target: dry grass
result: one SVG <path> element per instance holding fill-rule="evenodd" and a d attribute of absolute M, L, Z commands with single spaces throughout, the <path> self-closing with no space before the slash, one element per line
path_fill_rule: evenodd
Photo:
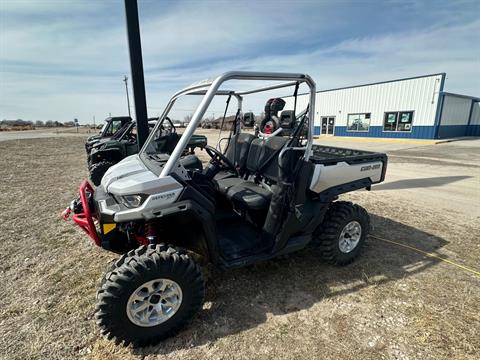
<path fill-rule="evenodd" d="M 342 268 L 329 266 L 318 260 L 314 252 L 306 251 L 255 266 L 223 273 L 212 269 L 208 277 L 206 305 L 190 326 L 176 337 L 150 348 L 134 349 L 117 346 L 101 337 L 93 319 L 95 289 L 107 262 L 115 256 L 95 247 L 78 229 L 60 219 L 60 212 L 76 195 L 78 184 L 87 174 L 83 152 L 83 139 L 74 137 L 0 142 L 0 238 L 0 359 L 57 359 L 74 358 L 117 359 L 157 358 L 186 359 L 262 358 L 275 359 L 361 358 L 418 359 L 477 358 L 480 350 L 480 318 L 478 308 L 480 301 L 480 279 L 434 259 L 424 257 L 412 251 L 370 239 L 361 258 L 352 265 Z M 395 192 L 357 192 L 345 196 L 366 207 L 372 215 L 374 233 L 474 266 L 479 263 L 478 223 L 433 209 L 426 210 L 414 202 L 395 198 Z"/>

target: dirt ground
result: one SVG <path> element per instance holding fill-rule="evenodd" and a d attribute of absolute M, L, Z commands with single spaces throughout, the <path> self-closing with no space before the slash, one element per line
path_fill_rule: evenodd
<path fill-rule="evenodd" d="M 93 317 L 95 292 L 108 261 L 116 257 L 98 248 L 77 228 L 61 219 L 59 214 L 77 194 L 78 185 L 87 174 L 82 137 L 60 137 L 0 142 L 0 336 L 0 359 L 231 359 L 478 359 L 480 351 L 480 277 L 434 258 L 424 256 L 412 250 L 370 237 L 360 258 L 348 267 L 335 267 L 322 263 L 315 252 L 306 250 L 290 256 L 242 269 L 225 272 L 211 270 L 207 284 L 206 303 L 191 325 L 177 336 L 153 347 L 135 349 L 118 346 L 101 337 Z M 480 243 L 478 237 L 480 226 L 480 146 L 473 142 L 391 150 L 386 182 L 369 191 L 359 191 L 342 197 L 363 205 L 371 213 L 374 235 L 405 244 L 479 270 Z"/>

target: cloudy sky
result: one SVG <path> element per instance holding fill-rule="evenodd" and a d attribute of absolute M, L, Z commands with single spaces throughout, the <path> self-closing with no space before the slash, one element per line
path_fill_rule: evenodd
<path fill-rule="evenodd" d="M 149 116 L 157 115 L 173 92 L 195 81 L 229 70 L 246 70 L 306 72 L 316 80 L 318 90 L 439 72 L 447 72 L 446 90 L 480 97 L 480 1 L 254 1 L 139 1 L 140 21 Z M 68 121 L 77 118 L 84 123 L 90 122 L 94 115 L 98 121 L 109 115 L 124 115 L 127 111 L 122 77 L 130 72 L 126 34 L 123 1 L 65 0 L 0 0 L 0 119 L 16 119 Z"/>

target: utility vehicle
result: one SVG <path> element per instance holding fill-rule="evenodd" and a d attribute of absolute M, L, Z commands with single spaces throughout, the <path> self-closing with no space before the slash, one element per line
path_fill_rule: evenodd
<path fill-rule="evenodd" d="M 98 134 L 88 137 L 85 146 L 87 153 L 89 153 L 90 149 L 97 143 L 103 139 L 107 139 L 113 137 L 119 131 L 128 123 L 132 122 L 131 116 L 123 116 L 119 117 L 110 117 L 106 118 L 104 124 L 101 128 L 100 132 Z"/>
<path fill-rule="evenodd" d="M 87 161 L 89 169 L 90 178 L 94 185 L 98 186 L 105 172 L 112 166 L 128 156 L 138 153 L 139 150 L 137 142 L 136 127 L 136 122 L 132 121 L 128 123 L 111 138 L 100 141 L 91 148 L 90 152 L 87 152 Z M 172 134 L 169 143 L 164 145 L 163 152 L 169 153 L 173 150 L 180 136 L 176 135 L 176 128 L 169 118 L 162 119 L 161 129 L 167 127 Z M 203 148 L 207 143 L 206 137 L 201 135 L 193 135 L 187 148 L 192 155 L 196 147 Z M 182 157 L 182 165 L 186 168 L 191 169 L 202 170 L 202 163 L 195 157 Z M 150 130 L 153 129 L 158 119 L 154 118 L 150 118 L 148 123 Z"/>
<path fill-rule="evenodd" d="M 371 186 L 384 180 L 388 157 L 384 154 L 313 145 L 313 134 L 315 110 L 315 82 L 306 74 L 252 72 L 229 72 L 210 80 L 200 82 L 181 90 L 172 97 L 160 119 L 166 118 L 179 98 L 192 95 L 203 97 L 184 133 L 170 155 L 163 152 L 163 145 L 172 135 L 158 123 L 139 153 L 126 158 L 108 170 L 96 190 L 85 180 L 81 185 L 79 199 L 73 201 L 63 214 L 66 219 L 72 211 L 74 221 L 102 248 L 123 254 L 105 275 L 97 293 L 95 317 L 103 333 L 116 341 L 144 345 L 154 343 L 177 332 L 201 309 L 204 297 L 204 282 L 199 264 L 212 263 L 220 268 L 226 269 L 250 265 L 311 246 L 328 262 L 341 265 L 350 263 L 358 254 L 369 230 L 369 216 L 362 207 L 343 201 L 336 201 L 339 194 Z M 241 118 L 241 107 L 244 96 L 293 87 L 295 98 L 299 87 L 306 85 L 310 89 L 309 106 L 297 115 L 295 109 L 282 111 L 277 126 L 269 135 L 260 130 L 258 136 L 240 131 L 239 121 L 233 126 L 224 151 L 207 145 L 204 149 L 211 159 L 202 171 L 185 169 L 181 161 L 184 151 L 213 98 L 223 96 L 238 100 L 237 119 Z M 219 88 L 231 80 L 236 84 L 247 81 L 276 81 L 280 83 L 250 90 L 224 90 Z M 270 101 L 267 110 L 274 114 L 283 109 L 280 103 Z"/>

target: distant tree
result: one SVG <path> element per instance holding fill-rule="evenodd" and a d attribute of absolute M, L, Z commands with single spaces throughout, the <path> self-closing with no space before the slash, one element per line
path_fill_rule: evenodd
<path fill-rule="evenodd" d="M 54 121 L 54 126 L 57 127 L 63 127 L 64 126 L 63 123 L 56 121 Z"/>
<path fill-rule="evenodd" d="M 52 120 L 48 120 L 45 122 L 45 126 L 48 127 L 53 127 L 54 125 L 53 121 Z"/>
<path fill-rule="evenodd" d="M 189 123 L 191 120 L 193 116 L 193 114 L 189 114 L 184 117 L 184 121 L 185 123 Z"/>
<path fill-rule="evenodd" d="M 73 127 L 75 126 L 75 122 L 73 121 L 66 121 L 68 122 L 64 122 L 63 125 L 67 127 Z"/>
<path fill-rule="evenodd" d="M 30 121 L 26 121 L 22 119 L 18 119 L 11 122 L 11 125 L 16 126 L 31 126 L 34 124 Z"/>
<path fill-rule="evenodd" d="M 35 126 L 38 127 L 42 127 L 44 126 L 44 122 L 40 120 L 38 120 L 35 122 Z"/>

